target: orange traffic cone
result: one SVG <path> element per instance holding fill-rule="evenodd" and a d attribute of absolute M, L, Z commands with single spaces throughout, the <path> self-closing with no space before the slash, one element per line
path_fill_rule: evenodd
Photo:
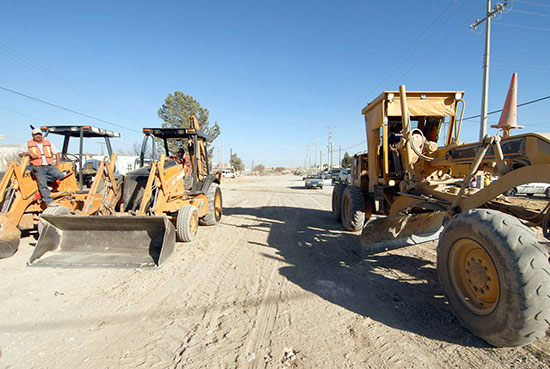
<path fill-rule="evenodd" d="M 517 73 L 513 73 L 513 74 L 509 89 L 501 115 L 501 116 L 497 125 L 492 125 L 491 128 L 496 128 L 503 129 L 505 137 L 509 136 L 511 129 L 520 128 L 525 128 L 522 126 L 518 126 L 517 121 Z"/>

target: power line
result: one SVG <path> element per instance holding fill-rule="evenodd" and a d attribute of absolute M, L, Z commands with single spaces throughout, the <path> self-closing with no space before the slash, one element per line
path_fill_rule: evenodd
<path fill-rule="evenodd" d="M 523 103 L 517 105 L 517 107 L 521 107 L 524 106 L 538 102 L 545 100 L 550 99 L 550 95 L 534 100 Z M 473 116 L 461 119 L 463 120 L 463 121 L 481 117 L 481 115 L 476 115 L 474 116 Z M 498 110 L 487 113 L 487 115 L 495 114 L 496 113 L 504 111 L 501 109 L 499 110 Z"/>
<path fill-rule="evenodd" d="M 546 4 L 542 4 L 528 1 L 518 0 L 512 0 L 517 3 L 522 3 L 536 6 L 545 7 L 550 7 L 550 5 Z"/>
<path fill-rule="evenodd" d="M 493 22 L 493 24 L 501 25 L 511 27 L 518 28 L 535 30 L 544 31 L 550 31 L 550 28 L 539 27 L 527 26 L 522 25 L 512 24 L 497 22 Z"/>
<path fill-rule="evenodd" d="M 438 44 L 427 53 L 415 64 L 392 83 L 393 85 L 399 81 L 413 70 L 425 60 L 429 56 L 436 50 L 445 43 L 459 30 L 466 24 L 470 21 L 471 15 L 465 22 L 461 24 L 446 38 Z M 341 123 L 337 124 L 339 125 L 343 123 L 347 119 L 354 113 L 352 112 L 344 117 Z M 402 62 L 396 70 L 389 75 L 386 79 L 390 77 L 400 67 L 401 67 L 408 58 Z M 480 7 L 474 14 L 478 13 L 484 7 Z M 420 45 L 421 47 L 426 43 L 428 39 Z M 454 15 L 459 8 L 454 12 L 450 15 Z M 440 25 L 434 32 L 440 29 Z M 448 20 L 447 18 L 443 24 Z"/>
<path fill-rule="evenodd" d="M 545 17 L 549 17 L 550 15 L 550 14 L 544 14 L 533 12 L 524 11 L 520 10 L 511 9 L 512 12 L 520 13 L 530 15 L 541 16 Z"/>
<path fill-rule="evenodd" d="M 138 131 L 103 119 L 99 118 L 83 113 L 76 111 L 72 109 L 68 108 L 33 97 L 13 90 L 0 86 L 0 89 L 38 102 L 66 111 L 82 116 L 98 121 L 111 125 L 137 133 L 142 133 Z"/>
<path fill-rule="evenodd" d="M 16 114 L 22 116 L 38 121 L 50 124 L 53 124 L 43 119 L 32 116 L 16 111 L 4 107 L 0 107 L 0 109 Z"/>
<path fill-rule="evenodd" d="M 550 72 L 550 66 L 546 65 L 533 65 L 517 63 L 496 62 L 494 62 L 493 60 L 492 64 L 495 66 L 502 66 L 515 67 L 519 67 L 535 69 L 549 70 Z"/>
<path fill-rule="evenodd" d="M 0 44 L 0 53 L 15 61 L 21 65 L 43 76 L 54 83 L 71 91 L 80 97 L 96 105 L 109 110 L 118 114 L 119 112 L 115 107 L 85 90 L 75 85 L 41 65 L 22 55 L 13 49 L 1 43 Z M 129 117 L 133 120 L 136 119 Z"/>
<path fill-rule="evenodd" d="M 452 1 L 448 7 L 443 10 L 436 18 L 409 46 L 401 56 L 395 60 L 393 64 L 373 83 L 369 89 L 362 94 L 347 108 L 334 119 L 333 122 L 337 123 L 336 126 L 341 125 L 349 116 L 348 112 L 354 109 L 364 98 L 378 87 L 380 83 L 387 79 L 397 71 L 407 60 L 435 34 L 467 1 L 465 1 L 453 12 L 434 30 L 427 37 L 415 50 L 415 51 L 407 56 L 409 52 L 415 45 L 426 33 L 447 11 L 453 4 Z"/>

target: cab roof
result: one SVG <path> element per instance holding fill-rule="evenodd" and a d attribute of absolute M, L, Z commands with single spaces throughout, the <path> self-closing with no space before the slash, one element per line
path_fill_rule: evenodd
<path fill-rule="evenodd" d="M 116 138 L 120 137 L 120 133 L 109 130 L 104 129 L 91 126 L 77 126 L 61 125 L 59 126 L 44 126 L 40 127 L 41 131 L 51 134 L 56 134 L 65 136 L 76 137 L 80 137 L 81 129 L 83 137 L 93 137 L 104 138 L 102 137 Z"/>
<path fill-rule="evenodd" d="M 143 133 L 149 135 L 153 136 L 160 139 L 174 140 L 192 138 L 193 136 L 197 136 L 207 141 L 212 141 L 212 137 L 199 130 L 192 128 L 143 128 Z"/>

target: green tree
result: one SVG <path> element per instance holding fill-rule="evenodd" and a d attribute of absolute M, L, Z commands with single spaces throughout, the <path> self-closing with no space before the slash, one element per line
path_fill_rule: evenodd
<path fill-rule="evenodd" d="M 347 153 L 349 152 L 345 152 L 344 156 L 341 162 L 341 167 L 344 168 L 350 168 L 352 164 L 352 157 Z"/>
<path fill-rule="evenodd" d="M 263 175 L 265 172 L 265 166 L 262 164 L 258 164 L 260 165 L 256 165 L 253 169 L 253 171 L 257 172 Z"/>
<path fill-rule="evenodd" d="M 186 95 L 181 91 L 175 91 L 174 94 L 169 93 L 163 105 L 157 112 L 159 117 L 163 120 L 162 127 L 169 128 L 189 128 L 189 115 L 196 115 L 200 129 L 214 140 L 220 135 L 220 127 L 216 121 L 213 125 L 209 121 L 209 110 L 201 106 L 199 102 L 190 95 Z M 179 148 L 177 144 L 169 144 L 169 148 L 171 152 L 176 152 Z M 214 147 L 211 147 L 207 142 L 208 154 L 211 159 Z"/>
<path fill-rule="evenodd" d="M 234 172 L 242 172 L 245 168 L 245 167 L 242 161 L 237 155 L 236 153 L 231 154 L 230 163 L 231 167 L 236 171 Z"/>

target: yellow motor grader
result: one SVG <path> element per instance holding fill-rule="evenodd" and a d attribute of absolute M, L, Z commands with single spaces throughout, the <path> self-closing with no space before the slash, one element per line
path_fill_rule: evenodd
<path fill-rule="evenodd" d="M 39 221 L 39 214 L 50 214 L 54 215 L 67 214 L 71 211 L 75 211 L 85 214 L 93 214 L 105 211 L 105 205 L 109 203 L 116 203 L 120 195 L 114 173 L 116 157 L 112 152 L 109 138 L 120 137 L 119 133 L 90 126 L 41 126 L 45 138 L 50 134 L 64 136 L 59 169 L 65 173 L 65 177 L 58 181 L 51 184 L 51 197 L 60 207 L 47 207 L 41 198 L 36 180 L 28 167 L 29 163 L 29 157 L 25 156 L 21 163 L 15 162 L 10 164 L 0 183 L 0 258 L 10 257 L 17 251 L 20 238 L 20 231 L 33 229 L 37 224 L 40 231 L 42 225 Z M 83 165 L 83 144 L 84 138 L 104 138 L 109 156 L 104 161 L 100 162 L 96 171 L 87 173 Z M 71 138 L 79 140 L 79 155 L 69 154 L 69 143 Z"/>
<path fill-rule="evenodd" d="M 524 224 L 547 226 L 549 205 L 541 212 L 510 204 L 502 194 L 518 185 L 534 182 L 550 182 L 550 134 L 532 133 L 510 135 L 509 130 L 504 130 L 502 136 L 486 136 L 481 142 L 465 144 L 459 141 L 464 106 L 463 91 L 432 92 L 428 91 L 407 92 L 404 85 L 397 91 L 385 91 L 361 111 L 365 117 L 368 152 L 353 156 L 350 187 L 339 184 L 334 187 L 332 209 L 334 218 L 341 219 L 345 228 L 354 231 L 362 230 L 361 239 L 362 248 L 366 254 L 373 254 L 438 239 L 437 254 L 437 267 L 441 286 L 453 311 L 463 325 L 473 333 L 494 346 L 520 346 L 543 337 L 550 321 L 550 266 L 547 249 L 537 241 L 534 232 Z M 498 178 L 483 188 L 471 188 L 470 183 L 476 174 Z"/>
<path fill-rule="evenodd" d="M 205 142 L 212 139 L 200 130 L 196 118 L 192 116 L 190 128 L 143 128 L 144 137 L 140 158 L 140 168 L 127 173 L 124 179 L 121 201 L 115 205 L 112 215 L 92 216 L 60 216 L 50 215 L 42 216 L 45 225 L 29 263 L 33 266 L 89 267 L 152 267 L 161 265 L 173 252 L 176 240 L 184 242 L 191 241 L 196 234 L 199 223 L 205 225 L 217 225 L 222 217 L 222 195 L 220 187 L 220 176 L 210 173 Z M 169 141 L 180 148 L 179 154 L 170 155 Z M 165 152 L 156 160 L 157 143 L 163 143 Z M 147 164 L 146 155 L 149 139 L 152 144 L 152 157 Z M 183 154 L 188 151 L 189 156 Z"/>

